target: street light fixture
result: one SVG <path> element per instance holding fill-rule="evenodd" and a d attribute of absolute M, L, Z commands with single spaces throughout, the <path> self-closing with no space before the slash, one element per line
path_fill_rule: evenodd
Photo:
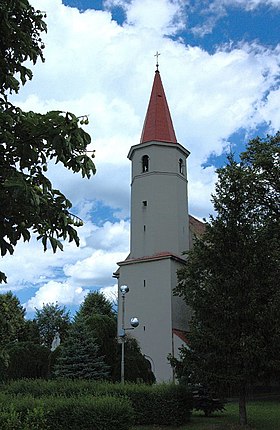
<path fill-rule="evenodd" d="M 122 312 L 121 325 L 121 329 L 119 335 L 121 339 L 121 383 L 124 383 L 124 366 L 125 348 L 125 344 L 126 330 L 131 330 L 139 326 L 139 321 L 137 317 L 135 317 L 131 318 L 130 323 L 131 327 L 129 328 L 125 328 L 124 319 L 125 321 L 125 296 L 129 291 L 129 287 L 126 285 L 122 285 L 121 287 L 120 285 L 120 290 L 122 298 Z"/>

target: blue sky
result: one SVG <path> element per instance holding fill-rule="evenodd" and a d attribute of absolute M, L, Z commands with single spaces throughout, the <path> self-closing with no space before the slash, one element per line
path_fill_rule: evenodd
<path fill-rule="evenodd" d="M 224 1 L 217 2 L 213 1 L 199 1 L 198 0 L 181 2 L 184 8 L 187 19 L 187 27 L 182 31 L 177 33 L 175 38 L 182 36 L 186 44 L 198 45 L 210 52 L 214 52 L 219 45 L 226 44 L 230 42 L 237 43 L 241 41 L 257 41 L 263 45 L 276 46 L 279 40 L 280 21 L 280 13 L 278 1 L 259 1 L 254 2 Z M 67 6 L 79 9 L 82 12 L 90 9 L 101 10 L 106 9 L 106 3 L 101 0 L 64 0 L 63 3 Z M 110 10 L 112 14 L 112 18 L 120 25 L 124 24 L 126 19 L 125 8 L 120 7 L 121 2 L 115 2 L 115 5 L 111 6 Z"/>
<path fill-rule="evenodd" d="M 47 12 L 48 35 L 44 35 L 46 63 L 34 66 L 34 79 L 25 86 L 14 100 L 22 109 L 43 112 L 53 109 L 68 110 L 78 115 L 88 114 L 90 122 L 86 129 L 92 136 L 91 149 L 96 151 L 97 175 L 88 181 L 64 170 L 59 166 L 49 165 L 49 173 L 53 184 L 64 192 L 73 202 L 73 211 L 84 220 L 84 226 L 78 230 L 82 244 L 78 249 L 72 244 L 65 244 L 64 252 L 53 255 L 50 250 L 44 253 L 34 237 L 29 244 L 19 244 L 14 255 L 3 258 L 1 269 L 8 274 L 8 284 L 0 287 L 0 291 L 12 290 L 26 307 L 28 316 L 32 317 L 35 307 L 40 308 L 43 303 L 56 302 L 75 311 L 89 290 L 100 289 L 108 295 L 115 295 L 116 283 L 111 274 L 117 269 L 117 262 L 125 258 L 129 251 L 130 163 L 127 158 L 128 149 L 139 142 L 154 75 L 156 50 L 160 52 L 159 62 L 161 75 L 168 101 L 178 141 L 191 152 L 188 162 L 189 200 L 189 212 L 200 218 L 206 217 L 212 212 L 211 197 L 216 179 L 215 169 L 224 163 L 229 147 L 238 155 L 250 137 L 276 132 L 280 127 L 279 103 L 280 49 L 279 39 L 280 25 L 280 0 L 103 0 L 30 0 L 34 7 Z"/>

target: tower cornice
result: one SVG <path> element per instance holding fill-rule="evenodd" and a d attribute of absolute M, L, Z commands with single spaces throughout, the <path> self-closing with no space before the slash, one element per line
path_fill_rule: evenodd
<path fill-rule="evenodd" d="M 134 152 L 134 151 L 139 149 L 143 150 L 143 148 L 147 148 L 153 146 L 171 147 L 174 148 L 174 143 L 167 142 L 161 141 L 153 141 L 155 140 L 143 143 L 140 143 L 131 147 L 127 157 L 130 161 L 132 157 Z M 190 155 L 190 152 L 180 144 L 177 141 L 176 146 L 180 152 L 181 151 L 184 154 L 186 158 Z"/>
<path fill-rule="evenodd" d="M 185 259 L 167 251 L 168 252 L 163 252 L 159 253 L 149 256 L 145 256 L 137 258 L 130 258 L 130 256 L 128 256 L 126 260 L 116 263 L 120 266 L 147 262 L 152 261 L 164 260 L 169 259 L 174 260 L 182 264 L 186 264 L 186 260 Z"/>

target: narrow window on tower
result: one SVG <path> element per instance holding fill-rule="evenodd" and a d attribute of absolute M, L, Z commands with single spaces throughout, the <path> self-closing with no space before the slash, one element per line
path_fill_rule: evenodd
<path fill-rule="evenodd" d="M 179 172 L 180 174 L 184 174 L 183 169 L 183 161 L 180 157 L 179 162 Z"/>
<path fill-rule="evenodd" d="M 143 286 L 146 287 L 146 280 L 143 281 Z"/>
<path fill-rule="evenodd" d="M 146 225 L 144 225 L 144 233 L 146 230 Z"/>
<path fill-rule="evenodd" d="M 148 155 L 144 155 L 142 158 L 142 173 L 150 171 L 149 170 L 149 159 Z"/>
<path fill-rule="evenodd" d="M 145 200 L 142 202 L 144 207 L 147 207 L 147 201 Z"/>

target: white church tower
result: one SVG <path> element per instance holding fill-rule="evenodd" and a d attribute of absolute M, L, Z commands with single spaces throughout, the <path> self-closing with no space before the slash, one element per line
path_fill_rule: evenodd
<path fill-rule="evenodd" d="M 184 342 L 188 324 L 188 310 L 182 299 L 173 296 L 173 290 L 177 283 L 177 271 L 185 262 L 183 252 L 189 249 L 190 242 L 187 187 L 187 175 L 186 160 L 190 152 L 177 142 L 173 125 L 159 71 L 157 67 L 142 133 L 140 143 L 131 147 L 128 156 L 132 164 L 131 195 L 131 228 L 130 253 L 126 260 L 118 263 L 119 269 L 115 275 L 118 279 L 119 290 L 121 285 L 128 285 L 129 291 L 125 297 L 125 327 L 129 327 L 130 318 L 138 317 L 140 323 L 137 329 L 127 333 L 138 340 L 142 352 L 150 362 L 157 382 L 174 380 L 173 371 L 167 359 L 168 354 L 178 356 L 178 349 Z M 121 325 L 122 301 L 119 296 L 119 328 Z"/>

